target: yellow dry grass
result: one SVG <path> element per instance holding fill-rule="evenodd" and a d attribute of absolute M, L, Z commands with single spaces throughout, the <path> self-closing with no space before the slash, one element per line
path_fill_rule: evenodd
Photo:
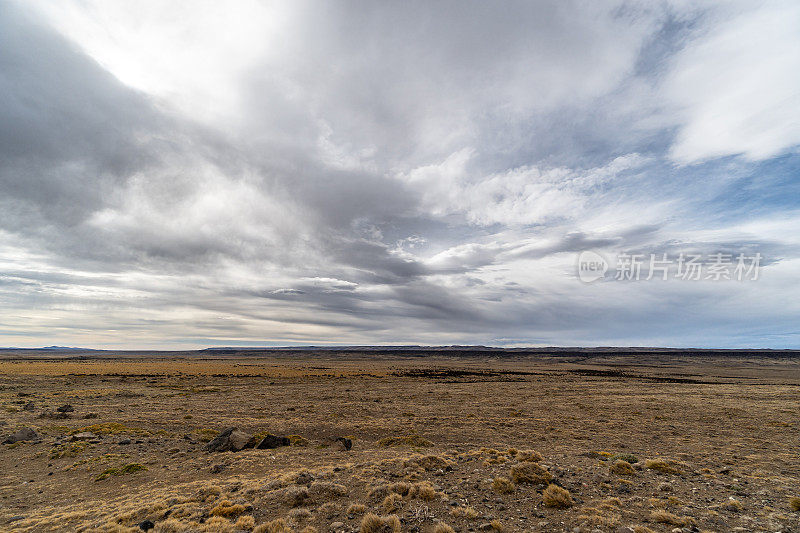
<path fill-rule="evenodd" d="M 542 495 L 544 504 L 548 507 L 562 509 L 571 507 L 574 503 L 569 491 L 554 484 L 550 484 L 543 492 Z"/>

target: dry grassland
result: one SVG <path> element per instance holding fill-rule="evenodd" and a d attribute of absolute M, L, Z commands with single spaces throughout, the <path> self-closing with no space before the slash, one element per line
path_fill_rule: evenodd
<path fill-rule="evenodd" d="M 757 360 L 665 357 L 642 360 L 621 357 L 419 358 L 323 355 L 300 357 L 96 359 L 0 359 L 0 434 L 8 435 L 25 426 L 35 430 L 40 439 L 0 445 L 0 531 L 136 532 L 146 528 L 156 532 L 311 532 L 594 531 L 800 531 L 800 365 L 793 359 Z M 237 452 L 207 452 L 206 443 L 230 425 L 259 439 L 269 434 L 290 437 L 291 445 L 272 449 L 247 448 Z M 55 409 L 67 403 L 74 409 L 60 416 Z M 351 439 L 350 451 L 335 440 L 340 437 Z"/>

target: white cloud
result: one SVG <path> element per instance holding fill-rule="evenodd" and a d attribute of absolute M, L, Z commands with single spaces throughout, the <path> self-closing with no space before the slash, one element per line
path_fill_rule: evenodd
<path fill-rule="evenodd" d="M 434 216 L 461 215 L 470 223 L 480 225 L 502 224 L 508 226 L 518 226 L 573 219 L 578 216 L 588 200 L 596 193 L 598 187 L 614 180 L 618 174 L 639 168 L 649 160 L 638 153 L 617 157 L 604 166 L 583 171 L 564 168 L 544 168 L 528 165 L 485 176 L 475 176 L 468 165 L 475 151 L 468 149 L 463 149 L 452 154 L 440 163 L 417 168 L 399 177 L 420 192 L 422 199 L 421 206 Z"/>
<path fill-rule="evenodd" d="M 710 18 L 697 35 L 673 58 L 663 86 L 663 96 L 674 108 L 679 127 L 676 140 L 670 151 L 671 158 L 679 163 L 686 164 L 723 156 L 741 154 L 749 160 L 761 160 L 780 154 L 800 144 L 800 6 L 800 2 L 788 1 L 724 3 L 709 14 Z"/>
<path fill-rule="evenodd" d="M 238 1 L 232 4 L 206 0 L 187 2 L 176 1 L 142 0 L 134 2 L 113 2 L 98 0 L 51 2 L 44 0 L 30 0 L 53 26 L 82 47 L 84 51 L 125 84 L 150 94 L 195 118 L 218 122 L 239 112 L 241 79 L 258 58 L 276 51 L 280 38 L 279 31 L 285 15 L 272 4 L 249 0 Z"/>

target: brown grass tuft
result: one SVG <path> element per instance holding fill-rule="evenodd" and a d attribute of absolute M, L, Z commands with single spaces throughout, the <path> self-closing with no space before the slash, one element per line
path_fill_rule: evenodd
<path fill-rule="evenodd" d="M 309 441 L 303 437 L 299 435 L 290 435 L 286 438 L 288 438 L 291 446 L 308 446 Z"/>
<path fill-rule="evenodd" d="M 495 491 L 499 493 L 505 494 L 509 494 L 514 492 L 516 488 L 514 484 L 510 479 L 503 477 L 498 477 L 493 480 L 492 486 Z"/>
<path fill-rule="evenodd" d="M 245 512 L 245 506 L 240 504 L 234 504 L 227 500 L 222 500 L 209 512 L 213 516 L 232 517 L 237 516 Z"/>
<path fill-rule="evenodd" d="M 791 497 L 789 501 L 789 505 L 792 510 L 798 512 L 800 512 L 800 497 Z"/>
<path fill-rule="evenodd" d="M 316 513 L 323 516 L 328 519 L 332 519 L 334 517 L 339 515 L 341 510 L 340 506 L 334 502 L 327 502 L 317 508 Z"/>
<path fill-rule="evenodd" d="M 433 533 L 455 533 L 454 529 L 450 526 L 447 524 L 440 522 L 435 525 L 435 526 L 433 530 Z"/>
<path fill-rule="evenodd" d="M 186 531 L 187 525 L 177 520 L 171 518 L 157 523 L 155 529 L 152 529 L 153 533 L 180 533 Z"/>
<path fill-rule="evenodd" d="M 650 519 L 655 522 L 668 524 L 681 527 L 694 525 L 695 522 L 693 518 L 688 516 L 679 516 L 664 510 L 656 510 L 651 513 Z"/>
<path fill-rule="evenodd" d="M 195 495 L 194 500 L 200 502 L 207 502 L 217 498 L 221 493 L 221 488 L 216 485 L 212 485 L 208 484 L 210 485 L 205 485 L 200 488 Z"/>
<path fill-rule="evenodd" d="M 340 484 L 329 482 L 315 481 L 310 486 L 308 490 L 311 497 L 318 498 L 333 498 L 346 495 L 348 491 L 347 487 Z"/>
<path fill-rule="evenodd" d="M 284 519 L 280 518 L 260 525 L 253 529 L 252 533 L 290 533 L 291 530 Z"/>
<path fill-rule="evenodd" d="M 636 474 L 636 472 L 629 462 L 621 459 L 619 459 L 612 463 L 609 468 L 610 472 L 619 475 L 632 476 Z"/>
<path fill-rule="evenodd" d="M 204 523 L 202 531 L 210 533 L 234 533 L 234 527 L 228 519 L 220 516 L 213 516 Z"/>
<path fill-rule="evenodd" d="M 311 512 L 305 508 L 295 508 L 290 511 L 287 516 L 292 522 L 296 523 L 300 523 L 311 518 L 312 516 Z"/>
<path fill-rule="evenodd" d="M 413 496 L 414 488 L 412 484 L 405 482 L 397 482 L 390 485 L 388 489 L 392 492 L 399 494 L 404 497 L 407 496 Z"/>
<path fill-rule="evenodd" d="M 397 515 L 379 516 L 373 513 L 368 513 L 363 518 L 360 525 L 360 533 L 401 533 L 401 524 Z"/>
<path fill-rule="evenodd" d="M 665 474 L 681 475 L 685 474 L 680 464 L 675 461 L 660 459 L 649 459 L 645 461 L 645 467 L 654 471 Z"/>
<path fill-rule="evenodd" d="M 403 500 L 402 496 L 396 493 L 392 493 L 385 497 L 381 505 L 382 510 L 387 513 L 392 513 L 398 510 L 402 504 Z"/>
<path fill-rule="evenodd" d="M 362 515 L 366 513 L 367 509 L 366 505 L 361 504 L 357 503 L 351 503 L 348 507 L 345 514 L 352 515 Z"/>
<path fill-rule="evenodd" d="M 743 507 L 741 502 L 731 497 L 730 499 L 723 504 L 723 507 L 729 511 L 736 512 L 741 511 Z"/>
<path fill-rule="evenodd" d="M 297 507 L 303 504 L 310 496 L 308 489 L 304 487 L 298 487 L 296 486 L 287 488 L 284 493 L 284 502 L 291 507 Z"/>
<path fill-rule="evenodd" d="M 532 450 L 522 450 L 517 453 L 516 456 L 517 459 L 522 462 L 538 462 L 543 460 L 543 456 L 539 452 Z"/>
<path fill-rule="evenodd" d="M 472 507 L 456 507 L 452 509 L 450 514 L 455 517 L 463 517 L 468 519 L 473 520 L 480 517 L 480 513 Z"/>
<path fill-rule="evenodd" d="M 533 462 L 525 462 L 511 467 L 510 474 L 513 483 L 548 484 L 552 479 L 552 475 L 544 468 L 538 464 Z"/>
<path fill-rule="evenodd" d="M 424 481 L 414 484 L 415 493 L 416 497 L 424 501 L 430 502 L 438 499 L 440 495 L 429 482 Z"/>
<path fill-rule="evenodd" d="M 567 508 L 573 505 L 574 503 L 570 494 L 569 491 L 555 484 L 550 484 L 542 493 L 544 504 L 549 507 L 558 508 Z"/>
<path fill-rule="evenodd" d="M 493 530 L 499 533 L 503 533 L 506 529 L 504 525 L 498 520 L 493 520 L 493 521 L 489 523 Z"/>
<path fill-rule="evenodd" d="M 233 526 L 238 530 L 243 530 L 248 531 L 252 530 L 255 526 L 255 520 L 253 516 L 249 515 L 241 515 L 237 520 Z"/>

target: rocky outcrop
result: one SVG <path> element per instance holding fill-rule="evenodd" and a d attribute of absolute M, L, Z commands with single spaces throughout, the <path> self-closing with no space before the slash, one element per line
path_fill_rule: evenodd
<path fill-rule="evenodd" d="M 14 433 L 8 436 L 3 440 L 3 444 L 13 444 L 18 442 L 29 441 L 36 441 L 40 440 L 40 437 L 36 431 L 30 428 L 24 427 Z"/>
<path fill-rule="evenodd" d="M 252 436 L 245 432 L 239 430 L 235 427 L 229 427 L 224 430 L 206 445 L 206 451 L 211 452 L 236 451 L 242 450 L 246 447 Z"/>
<path fill-rule="evenodd" d="M 271 434 L 267 434 L 256 446 L 257 449 L 272 449 L 276 448 L 290 445 L 290 440 L 288 437 L 284 437 Z"/>

